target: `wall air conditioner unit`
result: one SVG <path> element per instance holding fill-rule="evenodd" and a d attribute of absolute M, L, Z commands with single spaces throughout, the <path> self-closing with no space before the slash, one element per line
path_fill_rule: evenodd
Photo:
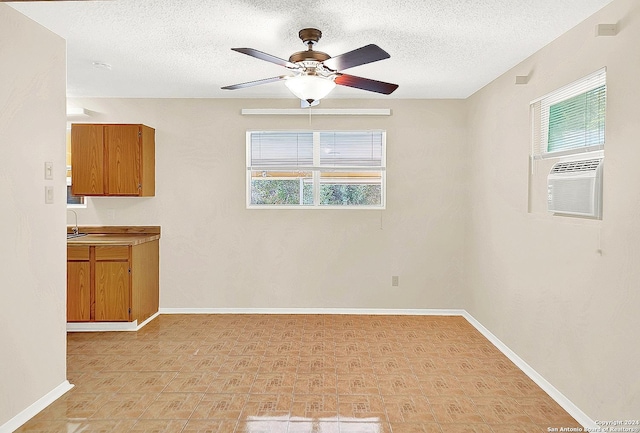
<path fill-rule="evenodd" d="M 553 213 L 602 219 L 602 178 L 604 157 L 598 158 L 564 161 L 554 164 L 548 176 L 548 210 Z"/>

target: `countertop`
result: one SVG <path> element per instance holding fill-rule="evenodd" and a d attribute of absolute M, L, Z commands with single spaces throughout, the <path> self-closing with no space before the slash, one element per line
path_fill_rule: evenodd
<path fill-rule="evenodd" d="M 78 245 L 120 245 L 131 246 L 153 241 L 160 239 L 160 226 L 78 226 L 79 233 L 86 233 L 86 235 L 67 239 L 67 246 Z M 68 226 L 66 232 L 71 234 L 73 227 Z"/>
<path fill-rule="evenodd" d="M 160 239 L 160 235 L 156 234 L 86 234 L 88 235 L 67 239 L 67 245 L 128 245 L 136 245 Z"/>

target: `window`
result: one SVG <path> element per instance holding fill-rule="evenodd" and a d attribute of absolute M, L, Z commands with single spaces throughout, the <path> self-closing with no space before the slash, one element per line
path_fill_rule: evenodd
<path fill-rule="evenodd" d="M 366 131 L 251 131 L 247 133 L 247 206 L 253 208 L 291 207 L 296 208 L 385 208 L 385 164 L 386 138 L 384 130 Z"/>
<path fill-rule="evenodd" d="M 534 158 L 553 157 L 604 149 L 605 137 L 606 91 L 606 69 L 602 69 L 593 74 L 555 91 L 531 103 L 533 134 L 533 145 L 532 154 Z"/>

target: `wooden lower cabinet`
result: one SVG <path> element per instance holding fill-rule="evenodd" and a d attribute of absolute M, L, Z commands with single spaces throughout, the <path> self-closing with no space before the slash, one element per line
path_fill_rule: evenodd
<path fill-rule="evenodd" d="M 130 295 L 129 272 L 129 262 L 113 262 L 101 261 L 96 263 L 95 270 L 95 321 L 131 321 L 130 316 Z"/>
<path fill-rule="evenodd" d="M 95 245 L 67 246 L 67 322 L 130 322 L 136 320 L 140 323 L 158 311 L 159 303 L 159 241 L 156 240 L 135 245 Z"/>
<path fill-rule="evenodd" d="M 86 261 L 67 261 L 67 320 L 71 322 L 82 321 L 89 321 L 91 304 L 90 299 L 90 264 L 88 260 Z"/>

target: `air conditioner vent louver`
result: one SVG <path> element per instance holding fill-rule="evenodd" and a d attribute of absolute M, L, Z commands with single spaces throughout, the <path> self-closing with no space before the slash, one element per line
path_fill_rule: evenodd
<path fill-rule="evenodd" d="M 552 168 L 548 176 L 548 210 L 553 213 L 596 218 L 602 218 L 602 184 L 603 158 L 589 159 L 557 162 Z"/>
<path fill-rule="evenodd" d="M 554 165 L 552 169 L 551 173 L 555 173 L 572 172 L 572 173 L 586 171 L 593 171 L 597 169 L 603 158 L 597 158 L 595 159 L 573 161 L 561 162 Z"/>

